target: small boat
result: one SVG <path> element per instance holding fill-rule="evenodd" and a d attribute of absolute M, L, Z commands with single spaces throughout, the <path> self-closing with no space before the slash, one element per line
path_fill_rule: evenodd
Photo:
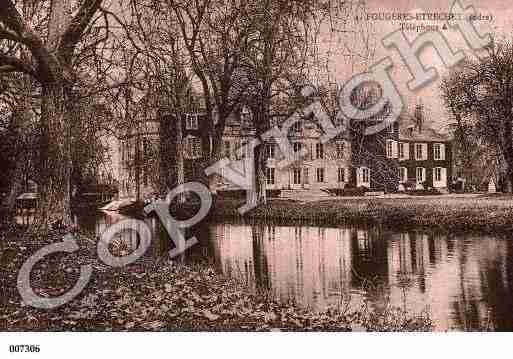
<path fill-rule="evenodd" d="M 105 211 L 118 211 L 127 207 L 130 207 L 134 205 L 137 201 L 133 198 L 126 198 L 122 199 L 114 200 L 103 206 L 98 209 Z"/>

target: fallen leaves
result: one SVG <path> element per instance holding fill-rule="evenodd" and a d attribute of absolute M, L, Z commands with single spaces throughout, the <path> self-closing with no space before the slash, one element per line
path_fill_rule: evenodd
<path fill-rule="evenodd" d="M 363 328 L 370 322 L 366 316 L 353 316 L 334 310 L 324 313 L 317 313 L 290 303 L 277 303 L 264 295 L 252 294 L 239 284 L 218 274 L 208 265 L 179 265 L 171 261 L 162 260 L 157 263 L 150 261 L 141 261 L 132 267 L 112 268 L 97 262 L 95 247 L 88 239 L 81 242 L 86 249 L 76 256 L 68 256 L 54 263 L 65 268 L 77 268 L 85 262 L 103 270 L 94 272 L 91 282 L 79 296 L 69 303 L 55 310 L 49 311 L 23 306 L 17 293 L 15 276 L 8 276 L 6 288 L 10 300 L 0 311 L 0 330 L 103 330 L 107 331 L 144 330 L 152 331 L 171 330 L 217 330 L 279 331 L 284 330 L 304 331 L 309 330 L 334 330 L 343 331 Z M 26 251 L 10 252 L 9 265 L 4 271 L 16 273 L 25 258 L 42 245 L 27 238 Z M 428 328 L 423 322 L 388 321 L 384 322 L 391 330 L 412 329 L 424 330 Z M 19 238 L 7 237 L 4 246 L 19 246 Z M 35 270 L 34 279 L 48 276 L 43 267 Z M 64 271 L 59 280 L 67 280 L 69 285 L 74 284 L 72 276 Z M 42 290 L 41 294 L 52 296 L 59 292 L 50 287 Z M 52 284 L 53 276 L 46 280 Z M 364 318 L 356 323 L 354 318 Z M 372 325 L 377 326 L 378 321 L 372 321 Z"/>
<path fill-rule="evenodd" d="M 204 317 L 211 321 L 214 321 L 219 319 L 220 317 L 220 315 L 213 314 L 213 313 L 208 310 L 204 310 L 202 314 L 203 314 Z"/>

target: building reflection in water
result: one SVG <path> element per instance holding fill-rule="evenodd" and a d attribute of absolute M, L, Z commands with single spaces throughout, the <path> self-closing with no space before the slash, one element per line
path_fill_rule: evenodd
<path fill-rule="evenodd" d="M 342 293 L 348 292 L 351 279 L 351 253 L 350 230 L 312 227 L 294 227 L 257 225 L 253 226 L 228 224 L 214 226 L 214 253 L 223 272 L 241 279 L 254 289 L 259 288 L 270 289 L 276 299 L 283 301 L 298 300 L 303 304 L 315 308 L 324 307 L 334 300 L 340 300 Z"/>
<path fill-rule="evenodd" d="M 438 330 L 464 329 L 469 330 L 477 329 L 513 330 L 513 242 L 508 239 L 482 235 L 465 234 L 460 235 L 429 233 L 424 231 L 396 232 L 383 230 L 378 227 L 353 227 L 331 228 L 307 226 L 279 226 L 263 224 L 215 224 L 194 229 L 187 235 L 194 234 L 202 243 L 189 252 L 212 258 L 220 271 L 243 282 L 252 290 L 268 290 L 276 300 L 297 302 L 305 306 L 318 310 L 350 300 L 357 307 L 363 300 L 378 308 L 388 303 L 412 312 L 428 311 Z M 154 237 L 148 255 L 163 256 L 171 247 L 165 230 L 156 218 L 145 218 L 145 222 L 152 230 Z M 107 227 L 125 218 L 117 214 L 104 214 L 93 218 L 81 217 L 77 219 L 81 228 L 100 236 Z M 119 238 L 132 246 L 136 245 L 137 237 L 134 231 L 127 230 L 119 232 Z"/>
<path fill-rule="evenodd" d="M 218 224 L 210 227 L 210 242 L 216 262 L 222 272 L 243 281 L 252 289 L 268 289 L 277 300 L 284 301 L 293 300 L 319 311 L 331 305 L 337 305 L 348 298 L 358 306 L 363 298 L 376 307 L 389 303 L 412 312 L 428 311 L 438 330 L 477 329 L 513 330 L 513 246 L 510 241 L 493 237 L 465 235 L 454 236 L 416 231 L 400 233 L 374 228 L 326 228 L 306 226 L 289 226 Z"/>

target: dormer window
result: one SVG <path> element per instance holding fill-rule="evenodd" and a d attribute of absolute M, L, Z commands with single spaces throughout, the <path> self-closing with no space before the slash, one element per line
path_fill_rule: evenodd
<path fill-rule="evenodd" d="M 186 114 L 186 129 L 189 130 L 197 130 L 198 128 L 198 119 L 199 115 L 195 114 Z"/>

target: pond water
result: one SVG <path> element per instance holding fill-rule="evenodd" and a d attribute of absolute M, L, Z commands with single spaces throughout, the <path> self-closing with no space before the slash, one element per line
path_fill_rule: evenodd
<path fill-rule="evenodd" d="M 508 238 L 501 238 L 487 235 L 438 233 L 415 230 L 402 232 L 367 226 L 320 227 L 307 225 L 289 225 L 229 223 L 218 223 L 202 226 L 193 232 L 200 243 L 189 251 L 188 257 L 208 256 L 218 271 L 242 281 L 251 290 L 266 289 L 276 299 L 282 301 L 293 300 L 304 306 L 317 310 L 349 301 L 351 305 L 360 305 L 364 300 L 372 306 L 381 307 L 387 303 L 414 313 L 427 311 L 434 322 L 435 330 L 476 330 L 487 328 L 494 330 L 513 330 L 513 242 Z M 79 217 L 79 225 L 100 235 L 107 226 L 125 218 L 118 214 L 102 214 L 95 217 Z M 152 229 L 154 238 L 151 254 L 157 256 L 167 253 L 169 241 L 156 219 L 145 219 Z M 133 233 L 122 232 L 127 241 L 133 241 Z"/>

